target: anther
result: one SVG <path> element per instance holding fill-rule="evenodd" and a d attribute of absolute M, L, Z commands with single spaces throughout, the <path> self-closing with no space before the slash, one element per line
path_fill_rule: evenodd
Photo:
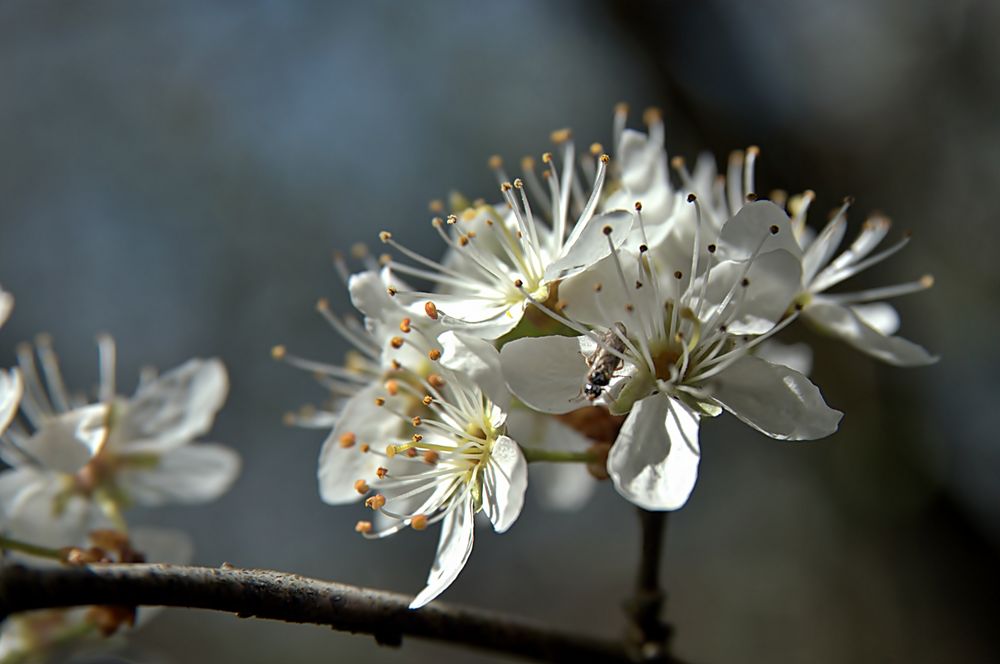
<path fill-rule="evenodd" d="M 757 194 L 752 192 L 747 192 L 746 197 L 747 202 L 753 202 L 759 199 Z"/>
<path fill-rule="evenodd" d="M 920 280 L 920 285 L 925 288 L 929 288 L 933 286 L 935 282 L 934 276 L 928 274 L 921 277 Z"/>
<path fill-rule="evenodd" d="M 603 288 L 603 284 L 599 282 L 595 283 L 593 289 L 595 293 L 597 293 L 601 292 Z"/>
<path fill-rule="evenodd" d="M 370 533 L 373 529 L 373 525 L 370 521 L 360 520 L 355 524 L 355 532 L 362 534 L 366 534 Z"/>
<path fill-rule="evenodd" d="M 750 283 L 749 279 L 744 277 L 739 284 L 743 287 L 747 287 Z"/>
<path fill-rule="evenodd" d="M 568 128 L 561 128 L 550 133 L 550 140 L 557 145 L 565 142 L 571 138 L 572 134 L 571 130 Z"/>
<path fill-rule="evenodd" d="M 634 205 L 635 210 L 637 211 L 641 211 L 642 209 L 642 205 L 641 201 L 636 201 Z"/>
<path fill-rule="evenodd" d="M 634 305 L 630 303 L 626 303 L 624 306 L 625 310 L 629 313 L 633 313 L 634 309 Z"/>
<path fill-rule="evenodd" d="M 595 142 L 590 145 L 589 149 L 590 153 L 594 156 L 603 153 L 603 146 L 599 143 Z"/>
<path fill-rule="evenodd" d="M 370 508 L 376 511 L 382 508 L 386 504 L 386 499 L 384 495 L 380 494 L 375 495 L 370 497 L 365 501 L 365 506 Z"/>
<path fill-rule="evenodd" d="M 381 397 L 376 397 L 374 400 L 374 404 L 379 407 L 381 407 L 385 405 L 385 399 Z"/>
<path fill-rule="evenodd" d="M 367 494 L 370 490 L 370 486 L 363 479 L 359 479 L 354 483 L 354 487 L 355 491 L 361 495 Z"/>
<path fill-rule="evenodd" d="M 387 253 L 381 253 L 378 259 L 379 266 L 384 266 L 389 265 L 392 261 L 392 256 Z"/>
<path fill-rule="evenodd" d="M 397 360 L 396 359 L 392 359 L 391 361 L 391 365 L 394 371 L 399 371 L 402 367 L 401 363 Z"/>
<path fill-rule="evenodd" d="M 516 279 L 513 283 L 516 288 L 522 288 L 524 282 L 520 279 Z"/>
<path fill-rule="evenodd" d="M 405 453 L 408 458 L 414 458 L 418 455 L 418 451 L 414 448 L 413 449 L 412 447 L 407 449 Z"/>
<path fill-rule="evenodd" d="M 399 386 L 398 381 L 394 379 L 391 379 L 385 382 L 385 388 L 390 396 L 396 396 L 399 391 Z"/>
<path fill-rule="evenodd" d="M 605 225 L 602 229 L 603 234 L 607 236 L 611 235 L 613 231 L 613 227 L 610 225 Z"/>
<path fill-rule="evenodd" d="M 384 467 L 378 467 L 376 470 L 376 474 L 379 479 L 384 479 L 388 474 L 388 469 Z"/>
<path fill-rule="evenodd" d="M 646 253 L 648 250 L 648 246 L 645 244 L 641 244 L 639 247 L 639 252 L 642 253 Z"/>
<path fill-rule="evenodd" d="M 502 158 L 499 155 L 495 154 L 490 156 L 488 160 L 488 164 L 489 168 L 495 170 L 501 168 L 503 164 Z"/>
<path fill-rule="evenodd" d="M 429 211 L 435 214 L 439 214 L 443 213 L 444 209 L 444 203 L 439 199 L 434 199 L 429 202 Z"/>
<path fill-rule="evenodd" d="M 513 187 L 511 183 L 507 182 L 503 182 L 500 187 L 500 188 L 502 192 L 506 192 L 510 191 Z"/>
<path fill-rule="evenodd" d="M 423 405 L 428 406 L 430 406 L 433 401 L 432 397 L 428 395 L 427 395 L 423 397 L 422 401 Z"/>
<path fill-rule="evenodd" d="M 601 163 L 605 164 L 609 163 L 610 159 L 609 155 L 605 153 L 606 154 L 601 154 L 600 159 Z"/>
<path fill-rule="evenodd" d="M 648 107 L 643 114 L 643 122 L 648 125 L 656 124 L 662 120 L 662 115 L 660 109 L 656 107 Z"/>
<path fill-rule="evenodd" d="M 446 384 L 444 379 L 439 374 L 433 373 L 427 376 L 427 383 L 436 389 L 441 389 Z"/>
<path fill-rule="evenodd" d="M 395 349 L 400 349 L 404 344 L 404 339 L 399 336 L 395 336 L 390 339 L 390 345 Z"/>
<path fill-rule="evenodd" d="M 518 189 L 522 189 L 524 185 L 522 179 L 520 178 L 516 178 L 513 183 L 514 188 Z"/>
<path fill-rule="evenodd" d="M 439 458 L 438 452 L 431 450 L 426 450 L 423 454 L 423 458 L 424 462 L 430 465 L 436 464 Z"/>
<path fill-rule="evenodd" d="M 549 152 L 545 152 L 544 154 L 543 152 L 542 159 L 543 163 L 547 164 L 551 163 L 553 159 L 553 155 Z"/>
<path fill-rule="evenodd" d="M 381 242 L 386 243 L 392 238 L 392 234 L 387 231 L 381 231 L 379 234 L 379 238 Z"/>
<path fill-rule="evenodd" d="M 421 531 L 427 528 L 428 523 L 428 519 L 426 515 L 416 515 L 410 520 L 410 525 L 414 530 Z"/>
<path fill-rule="evenodd" d="M 683 278 L 683 273 L 678 270 L 673 273 L 674 278 L 679 280 Z"/>
<path fill-rule="evenodd" d="M 419 426 L 422 424 L 422 420 L 419 416 L 415 416 L 411 419 L 411 423 L 413 427 Z"/>
<path fill-rule="evenodd" d="M 273 359 L 278 360 L 282 360 L 286 355 L 287 351 L 285 346 L 281 345 L 275 345 L 271 350 L 271 354 Z"/>
<path fill-rule="evenodd" d="M 391 297 L 395 296 L 398 291 L 394 288 L 390 286 L 391 287 L 387 287 L 386 291 L 389 296 Z"/>
<path fill-rule="evenodd" d="M 697 196 L 695 194 L 691 193 L 687 195 L 687 202 L 692 203 L 697 200 Z"/>
<path fill-rule="evenodd" d="M 400 331 L 404 333 L 409 333 L 411 330 L 411 318 L 407 317 L 400 322 L 399 327 Z"/>
<path fill-rule="evenodd" d="M 707 246 L 707 248 L 708 252 L 713 254 L 717 251 L 717 246 L 713 243 Z"/>
<path fill-rule="evenodd" d="M 315 307 L 317 311 L 322 313 L 330 310 L 329 301 L 325 298 L 320 298 L 316 303 Z"/>
<path fill-rule="evenodd" d="M 425 302 L 424 308 L 426 315 L 433 320 L 437 320 L 438 316 L 438 311 L 435 304 L 431 301 Z"/>
<path fill-rule="evenodd" d="M 355 445 L 357 438 L 355 433 L 351 432 L 345 432 L 339 437 L 338 441 L 341 448 L 349 448 Z"/>
<path fill-rule="evenodd" d="M 421 442 L 423 440 L 423 436 L 420 434 L 413 434 L 411 441 L 416 444 L 417 443 Z"/>
<path fill-rule="evenodd" d="M 635 288 L 639 290 L 642 286 L 643 285 L 641 281 L 636 280 L 635 284 Z"/>
<path fill-rule="evenodd" d="M 442 354 L 441 350 L 437 349 L 431 349 L 428 353 L 428 357 L 433 361 L 439 360 Z"/>
<path fill-rule="evenodd" d="M 370 450 L 370 446 L 368 443 L 364 443 L 359 447 L 359 451 L 362 453 L 368 453 Z"/>
<path fill-rule="evenodd" d="M 769 228 L 770 234 L 774 235 L 778 234 L 779 230 L 780 230 L 778 225 L 771 225 Z"/>

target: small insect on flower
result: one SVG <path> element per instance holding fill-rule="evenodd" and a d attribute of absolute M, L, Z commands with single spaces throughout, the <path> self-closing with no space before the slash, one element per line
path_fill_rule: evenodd
<path fill-rule="evenodd" d="M 586 383 L 583 390 L 585 396 L 592 401 L 597 399 L 608 385 L 614 373 L 622 364 L 622 355 L 625 350 L 626 327 L 620 322 L 615 322 L 612 327 L 604 334 L 598 347 L 587 359 L 587 363 L 590 368 L 586 378 Z"/>

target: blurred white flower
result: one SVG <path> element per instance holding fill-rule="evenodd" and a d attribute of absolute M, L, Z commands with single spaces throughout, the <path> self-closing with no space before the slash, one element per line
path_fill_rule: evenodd
<path fill-rule="evenodd" d="M 16 412 L 21 395 L 23 387 L 19 372 L 15 370 L 6 371 L 0 369 L 0 435 L 4 431 Z M 13 305 L 13 297 L 0 288 L 0 327 L 5 322 Z"/>
<path fill-rule="evenodd" d="M 39 338 L 37 351 L 41 366 L 40 372 L 30 345 L 19 348 L 19 365 L 26 385 L 20 408 L 24 421 L 15 421 L 3 436 L 0 455 L 12 468 L 0 473 L 0 500 L 3 527 L 11 537 L 39 545 L 57 547 L 82 540 L 86 533 L 109 522 L 120 530 L 126 530 L 122 510 L 133 505 L 153 506 L 168 503 L 198 503 L 214 500 L 228 489 L 239 473 L 240 457 L 228 447 L 208 443 L 188 444 L 209 430 L 229 388 L 225 368 L 219 360 L 194 359 L 159 377 L 145 372 L 133 397 L 117 396 L 114 381 L 115 347 L 109 336 L 99 338 L 101 365 L 99 401 L 91 404 L 67 391 L 48 338 Z"/>

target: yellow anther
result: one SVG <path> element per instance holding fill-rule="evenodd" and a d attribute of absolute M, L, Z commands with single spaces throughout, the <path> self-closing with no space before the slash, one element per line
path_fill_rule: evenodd
<path fill-rule="evenodd" d="M 359 520 L 355 526 L 355 532 L 363 534 L 368 534 L 373 530 L 373 526 L 371 522 L 363 520 Z"/>
<path fill-rule="evenodd" d="M 376 474 L 379 479 L 384 479 L 388 474 L 388 469 L 384 467 L 377 467 Z"/>
<path fill-rule="evenodd" d="M 381 231 L 378 236 L 381 242 L 386 243 L 392 238 L 392 234 L 387 231 Z"/>
<path fill-rule="evenodd" d="M 426 529 L 428 524 L 428 520 L 427 516 L 423 515 L 416 515 L 411 519 L 410 524 L 413 529 L 419 531 Z"/>
<path fill-rule="evenodd" d="M 385 382 L 385 388 L 389 395 L 394 396 L 398 395 L 399 389 L 399 385 L 398 381 L 394 379 L 391 379 Z"/>
<path fill-rule="evenodd" d="M 439 458 L 439 454 L 433 450 L 426 450 L 423 454 L 423 459 L 425 463 L 432 465 L 436 464 Z"/>
<path fill-rule="evenodd" d="M 428 356 L 430 360 L 435 361 L 439 360 L 442 354 L 440 349 L 432 349 L 428 352 Z"/>
<path fill-rule="evenodd" d="M 411 330 L 411 319 L 408 317 L 401 320 L 399 327 L 400 331 L 404 333 L 409 333 Z"/>
<path fill-rule="evenodd" d="M 395 336 L 390 339 L 390 345 L 395 349 L 399 349 L 403 346 L 404 342 L 403 338 L 399 336 Z"/>
<path fill-rule="evenodd" d="M 446 383 L 444 379 L 438 374 L 432 372 L 427 378 L 428 384 L 437 389 L 444 387 Z"/>
<path fill-rule="evenodd" d="M 550 133 L 550 140 L 556 144 L 560 144 L 569 140 L 572 136 L 572 131 L 568 128 L 561 128 Z"/>
<path fill-rule="evenodd" d="M 341 434 L 338 440 L 339 444 L 341 448 L 349 448 L 355 445 L 357 438 L 355 433 L 351 432 L 346 432 Z"/>
<path fill-rule="evenodd" d="M 431 301 L 425 302 L 424 308 L 426 315 L 433 320 L 437 320 L 438 316 L 438 311 L 435 304 Z"/>
<path fill-rule="evenodd" d="M 386 400 L 382 397 L 376 397 L 374 400 L 374 404 L 379 407 L 385 406 L 384 405 Z"/>
<path fill-rule="evenodd" d="M 285 345 L 275 345 L 271 350 L 271 354 L 273 359 L 278 360 L 282 360 L 286 355 L 287 351 Z"/>
<path fill-rule="evenodd" d="M 375 495 L 370 497 L 365 501 L 365 505 L 373 510 L 378 510 L 382 508 L 386 503 L 386 499 L 384 495 L 380 494 Z"/>
<path fill-rule="evenodd" d="M 354 487 L 355 491 L 361 495 L 368 493 L 371 487 L 363 479 L 359 479 L 354 483 Z"/>

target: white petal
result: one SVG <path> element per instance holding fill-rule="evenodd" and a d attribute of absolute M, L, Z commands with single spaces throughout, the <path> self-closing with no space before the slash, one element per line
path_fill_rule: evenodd
<path fill-rule="evenodd" d="M 352 304 L 367 317 L 384 322 L 393 318 L 400 319 L 404 315 L 401 308 L 387 292 L 387 282 L 390 278 L 388 271 L 378 272 L 370 270 L 351 275 L 348 281 L 348 287 Z"/>
<path fill-rule="evenodd" d="M 73 474 L 82 467 L 100 450 L 107 436 L 106 426 L 108 410 L 106 404 L 94 404 L 45 419 L 40 429 L 22 445 L 22 450 L 32 459 L 47 469 Z"/>
<path fill-rule="evenodd" d="M 469 379 L 469 382 L 480 387 L 493 403 L 505 409 L 510 400 L 510 395 L 502 376 L 499 353 L 493 344 L 471 336 L 448 331 L 441 334 L 438 339 L 442 352 L 440 363 L 446 367 Z"/>
<path fill-rule="evenodd" d="M 545 280 L 552 281 L 575 275 L 592 266 L 605 257 L 610 255 L 611 251 L 605 229 L 610 228 L 612 242 L 616 248 L 621 246 L 627 238 L 632 226 L 633 214 L 623 210 L 614 210 L 594 216 L 583 225 L 576 228 L 557 259 L 545 268 Z"/>
<path fill-rule="evenodd" d="M 172 449 L 208 432 L 212 425 L 216 414 L 224 402 L 228 391 L 228 379 L 225 367 L 219 359 L 193 359 L 141 386 L 126 407 L 121 421 L 114 427 L 112 439 L 109 443 L 112 447 L 127 446 L 129 441 L 141 439 L 148 448 L 150 441 L 157 441 L 163 450 Z"/>
<path fill-rule="evenodd" d="M 432 293 L 405 291 L 399 290 L 394 298 L 417 320 L 426 319 L 425 306 L 428 302 L 433 302 L 442 316 L 439 322 L 444 326 L 484 339 L 494 339 L 504 335 L 516 326 L 523 315 L 526 300 L 521 300 L 512 304 L 502 295 L 493 291 L 471 294 L 463 289 L 460 293 Z M 515 277 L 511 277 L 512 285 Z"/>
<path fill-rule="evenodd" d="M 12 369 L 8 371 L 0 370 L 0 435 L 5 430 L 16 412 L 23 389 L 23 385 L 19 371 Z"/>
<path fill-rule="evenodd" d="M 550 336 L 519 339 L 503 345 L 500 355 L 504 378 L 514 395 L 534 409 L 549 413 L 565 413 L 589 404 L 584 397 L 582 389 L 589 369 L 579 337 Z"/>
<path fill-rule="evenodd" d="M 140 460 L 135 467 L 127 465 L 118 472 L 118 483 L 128 498 L 141 505 L 156 506 L 171 503 L 195 504 L 214 500 L 226 492 L 238 476 L 241 464 L 239 455 L 233 450 L 222 445 L 199 443 L 180 447 L 165 452 L 154 465 L 146 466 Z M 123 459 L 127 464 L 128 456 L 123 454 Z"/>
<path fill-rule="evenodd" d="M 700 454 L 698 441 L 699 417 L 694 411 L 676 399 L 660 394 L 636 402 L 609 454 L 607 469 L 617 491 L 632 503 L 649 510 L 675 510 L 685 504 L 695 484 Z"/>
<path fill-rule="evenodd" d="M 772 338 L 759 345 L 756 351 L 756 356 L 773 364 L 780 364 L 807 376 L 811 373 L 813 361 L 813 349 L 807 344 L 802 342 L 790 344 L 786 344 Z"/>
<path fill-rule="evenodd" d="M 457 577 L 467 562 L 472 550 L 474 538 L 474 515 L 471 495 L 466 498 L 443 519 L 441 535 L 435 559 L 429 574 L 426 587 L 416 596 L 408 608 L 417 609 L 427 604 L 443 592 Z"/>
<path fill-rule="evenodd" d="M 0 327 L 6 321 L 14 304 L 14 300 L 11 294 L 0 289 Z"/>
<path fill-rule="evenodd" d="M 770 363 L 757 357 L 746 356 L 733 363 L 719 375 L 712 398 L 727 410 L 752 427 L 774 438 L 784 440 L 810 440 L 825 437 L 835 432 L 843 414 L 827 406 L 818 388 L 803 375 L 785 366 Z"/>
<path fill-rule="evenodd" d="M 527 486 L 527 463 L 517 443 L 507 436 L 501 436 L 494 442 L 487 467 L 484 471 L 484 485 L 483 508 L 493 525 L 495 531 L 499 533 L 505 532 L 518 517 L 523 506 L 525 493 Z"/>
<path fill-rule="evenodd" d="M 794 256 L 783 250 L 778 250 L 759 255 L 754 261 L 746 275 L 748 286 L 737 285 L 746 266 L 746 262 L 724 261 L 712 269 L 706 294 L 707 303 L 718 305 L 736 283 L 737 293 L 728 306 L 729 310 L 723 320 L 729 319 L 728 329 L 731 334 L 761 334 L 770 330 L 786 311 L 801 287 L 801 264 Z M 717 305 L 708 310 L 714 312 Z"/>
<path fill-rule="evenodd" d="M 897 336 L 886 336 L 866 323 L 850 308 L 821 300 L 816 299 L 803 310 L 803 317 L 822 332 L 841 339 L 857 349 L 871 356 L 888 363 L 899 366 L 919 366 L 936 362 L 938 358 L 932 355 L 919 345 Z"/>
<path fill-rule="evenodd" d="M 760 253 L 783 249 L 800 259 L 802 253 L 792 231 L 788 215 L 776 205 L 768 201 L 757 201 L 743 206 L 737 214 L 725 223 L 719 238 L 720 256 L 734 260 L 746 260 L 761 246 Z M 772 234 L 771 227 L 778 227 L 778 233 Z"/>
<path fill-rule="evenodd" d="M 11 487 L 19 487 L 10 503 L 6 505 L 3 527 L 6 533 L 13 538 L 46 547 L 78 546 L 86 543 L 86 535 L 90 530 L 109 525 L 94 503 L 77 495 L 63 498 L 66 476 L 56 472 L 42 472 L 25 468 L 3 473 L 4 483 Z M 38 558 L 29 558 L 34 563 Z"/>
<path fill-rule="evenodd" d="M 536 463 L 528 465 L 532 492 L 545 508 L 563 511 L 574 511 L 583 507 L 595 490 L 597 482 L 581 463 Z M 573 429 L 562 424 L 554 417 L 524 408 L 515 408 L 510 411 L 507 422 L 508 432 L 512 437 L 528 446 L 558 451 L 584 452 L 592 442 Z"/>
<path fill-rule="evenodd" d="M 329 504 L 347 504 L 357 501 L 361 497 L 354 488 L 354 483 L 359 479 L 368 479 L 374 476 L 382 457 L 361 451 L 362 445 L 367 444 L 381 451 L 400 433 L 401 421 L 375 404 L 376 397 L 386 397 L 382 384 L 376 383 L 364 388 L 346 402 L 339 420 L 324 443 L 320 454 L 318 475 L 321 498 Z M 345 448 L 340 442 L 349 434 L 353 436 L 354 444 Z"/>
<path fill-rule="evenodd" d="M 873 302 L 875 303 L 854 304 L 850 306 L 851 310 L 866 324 L 884 335 L 893 335 L 898 331 L 900 324 L 899 314 L 891 304 L 884 302 Z"/>

